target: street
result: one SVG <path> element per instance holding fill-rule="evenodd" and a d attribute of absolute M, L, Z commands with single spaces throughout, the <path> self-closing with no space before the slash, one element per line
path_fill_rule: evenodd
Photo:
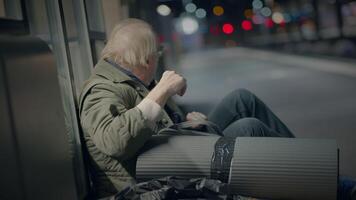
<path fill-rule="evenodd" d="M 336 139 L 340 152 L 340 175 L 346 175 L 356 178 L 356 72 L 356 62 L 331 60 L 324 58 L 318 58 L 289 55 L 272 52 L 240 48 L 231 48 L 229 49 L 211 50 L 203 52 L 190 53 L 183 57 L 176 70 L 183 74 L 187 80 L 188 88 L 185 96 L 176 98 L 177 101 L 185 107 L 187 111 L 200 111 L 206 114 L 223 96 L 237 88 L 245 88 L 253 92 L 269 106 L 286 124 L 298 138 L 321 138 Z"/>

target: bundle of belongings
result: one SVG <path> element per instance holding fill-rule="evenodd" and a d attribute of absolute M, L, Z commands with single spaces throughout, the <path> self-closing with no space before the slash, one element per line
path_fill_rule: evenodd
<path fill-rule="evenodd" d="M 218 180 L 209 179 L 205 178 L 196 178 L 190 179 L 179 177 L 172 176 L 168 176 L 163 178 L 151 180 L 152 181 L 143 182 L 127 188 L 114 196 L 109 200 L 167 200 L 190 199 L 197 199 L 201 200 L 205 199 L 224 200 L 230 199 L 239 200 L 252 200 L 253 198 L 246 197 L 240 196 L 236 196 L 228 195 L 228 184 L 222 182 Z"/>

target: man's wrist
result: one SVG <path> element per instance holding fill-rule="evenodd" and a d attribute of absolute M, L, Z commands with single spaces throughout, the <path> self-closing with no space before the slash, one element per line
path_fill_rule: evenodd
<path fill-rule="evenodd" d="M 162 109 L 162 107 L 154 101 L 148 98 L 144 98 L 137 106 L 141 111 L 145 117 L 146 118 L 152 122 L 154 122 L 158 120 L 160 116 Z"/>
<path fill-rule="evenodd" d="M 158 104 L 163 108 L 170 96 L 168 90 L 167 91 L 166 87 L 160 87 L 157 85 L 156 87 L 152 89 L 152 91 L 145 97 L 154 101 Z"/>

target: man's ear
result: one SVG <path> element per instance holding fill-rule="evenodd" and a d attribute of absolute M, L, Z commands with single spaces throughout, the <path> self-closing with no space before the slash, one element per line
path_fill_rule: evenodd
<path fill-rule="evenodd" d="M 149 67 L 151 61 L 150 58 L 148 58 L 146 59 L 146 63 L 145 67 Z"/>
<path fill-rule="evenodd" d="M 149 68 L 149 61 L 150 63 L 149 59 L 147 59 L 145 64 L 143 65 L 145 68 Z"/>

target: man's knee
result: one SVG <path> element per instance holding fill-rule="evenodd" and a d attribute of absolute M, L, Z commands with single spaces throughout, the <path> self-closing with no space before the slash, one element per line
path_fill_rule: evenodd
<path fill-rule="evenodd" d="M 243 88 L 238 88 L 240 89 L 237 89 L 230 93 L 230 95 L 234 97 L 234 98 L 244 102 L 247 102 L 251 100 L 251 99 L 254 95 L 253 93 L 248 90 Z"/>
<path fill-rule="evenodd" d="M 226 132 L 226 136 L 234 137 L 248 136 L 246 137 L 259 136 L 264 136 L 265 134 L 265 126 L 263 122 L 255 118 L 243 118 L 239 120 L 230 125 L 225 132 Z"/>
<path fill-rule="evenodd" d="M 264 126 L 263 122 L 258 119 L 254 118 L 243 118 L 241 119 L 237 121 L 236 120 L 237 126 L 241 127 L 245 129 L 259 129 L 264 127 Z"/>
<path fill-rule="evenodd" d="M 232 92 L 239 96 L 248 96 L 252 94 L 250 91 L 244 88 L 240 88 L 236 89 Z"/>

